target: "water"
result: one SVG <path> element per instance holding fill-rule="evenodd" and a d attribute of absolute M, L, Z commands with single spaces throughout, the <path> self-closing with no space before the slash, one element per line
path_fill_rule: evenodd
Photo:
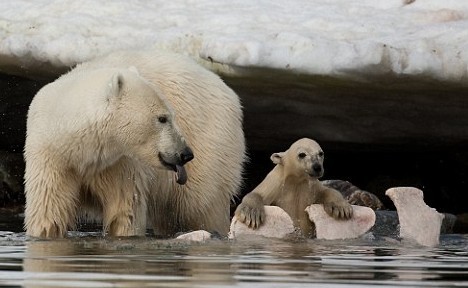
<path fill-rule="evenodd" d="M 360 239 L 334 241 L 314 240 L 275 240 L 263 238 L 252 238 L 234 241 L 214 239 L 203 243 L 194 243 L 156 239 L 150 237 L 114 239 L 101 237 L 98 233 L 74 233 L 66 240 L 28 240 L 22 232 L 0 232 L 0 287 L 235 287 L 431 287 L 468 287 L 468 235 L 442 235 L 440 246 L 433 248 L 423 247 L 393 239 L 374 239 L 368 235 Z"/>

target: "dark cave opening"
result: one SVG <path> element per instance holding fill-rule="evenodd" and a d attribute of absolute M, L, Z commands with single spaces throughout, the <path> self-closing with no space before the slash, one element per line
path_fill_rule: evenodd
<path fill-rule="evenodd" d="M 348 181 L 361 189 L 374 193 L 383 203 L 387 209 L 394 210 L 393 202 L 384 194 L 386 190 L 393 187 L 416 187 L 424 192 L 424 200 L 430 207 L 434 207 L 440 212 L 458 214 L 467 212 L 464 200 L 464 192 L 467 188 L 467 155 L 454 147 L 445 147 L 435 150 L 423 150 L 410 147 L 401 147 L 397 150 L 381 149 L 374 148 L 367 150 L 363 149 L 368 145 L 360 145 L 361 149 L 354 149 L 341 144 L 339 148 L 332 143 L 321 145 L 325 152 L 325 173 L 321 180 L 338 179 Z M 271 153 L 285 151 L 287 147 L 282 150 L 268 152 L 264 151 L 249 151 L 250 163 L 246 165 L 245 175 L 246 179 L 242 194 L 247 193 L 257 186 L 274 166 L 270 159 Z"/>
<path fill-rule="evenodd" d="M 440 212 L 459 214 L 468 213 L 464 199 L 467 188 L 468 154 L 464 150 L 465 143 L 451 143 L 437 146 L 405 143 L 401 145 L 386 145 L 338 143 L 316 139 L 325 151 L 325 174 L 323 179 L 338 179 L 348 181 L 362 189 L 376 194 L 388 209 L 393 209 L 393 204 L 384 192 L 389 188 L 400 186 L 411 186 L 423 190 L 426 203 Z M 5 156 L 1 157 L 1 169 L 11 168 L 17 179 L 21 185 L 24 166 L 21 153 L 24 146 L 26 115 L 29 104 L 35 94 L 47 81 L 37 81 L 20 77 L 0 74 L 0 149 Z M 261 140 L 256 133 L 246 130 L 246 138 L 249 160 L 245 165 L 244 182 L 240 193 L 234 204 L 239 203 L 242 197 L 256 186 L 273 167 L 269 157 L 272 153 L 286 150 L 284 138 L 276 142 L 274 127 L 264 127 Z M 18 205 L 25 201 L 21 191 L 17 196 L 5 182 L 0 187 L 0 206 Z M 252 128 L 248 121 L 256 121 L 255 111 L 250 111 L 247 106 L 245 110 L 246 129 Z M 265 132 L 271 130 L 270 139 Z M 292 142 L 296 140 L 289 136 Z"/>

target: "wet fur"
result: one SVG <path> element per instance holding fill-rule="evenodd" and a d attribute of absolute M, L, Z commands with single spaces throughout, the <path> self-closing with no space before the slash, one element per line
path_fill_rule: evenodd
<path fill-rule="evenodd" d="M 244 134 L 242 129 L 243 113 L 239 98 L 217 75 L 205 69 L 187 57 L 177 54 L 151 50 L 149 51 L 120 51 L 100 59 L 82 64 L 77 69 L 95 69 L 99 67 L 125 67 L 134 66 L 143 78 L 161 92 L 174 110 L 176 122 L 187 143 L 193 151 L 195 158 L 185 165 L 188 178 L 186 185 L 176 184 L 175 174 L 171 171 L 161 170 L 152 171 L 151 177 L 142 178 L 148 187 L 146 192 L 147 202 L 148 222 L 156 235 L 164 237 L 172 236 L 179 232 L 184 232 L 202 229 L 226 236 L 229 229 L 230 217 L 230 203 L 238 193 L 242 180 L 243 164 L 246 158 Z"/>
<path fill-rule="evenodd" d="M 254 229 L 259 227 L 263 223 L 265 216 L 264 205 L 273 205 L 278 206 L 287 212 L 293 220 L 295 226 L 300 228 L 303 234 L 310 237 L 315 236 L 315 228 L 305 211 L 306 207 L 312 204 L 323 204 L 326 212 L 331 216 L 337 219 L 349 219 L 352 215 L 352 207 L 345 200 L 339 192 L 323 185 L 318 179 L 323 175 L 323 153 L 319 145 L 311 139 L 304 138 L 294 142 L 287 151 L 273 154 L 271 158 L 276 165 L 261 183 L 252 191 L 245 196 L 235 212 L 237 219 Z M 306 157 L 300 158 L 300 153 L 305 153 Z M 317 169 L 313 169 L 314 164 Z"/>
<path fill-rule="evenodd" d="M 112 150 L 117 147 L 104 134 L 115 132 L 127 141 L 139 141 L 134 133 L 147 134 L 144 130 L 130 128 L 137 119 L 131 117 L 142 117 L 141 112 L 144 106 L 128 112 L 120 127 L 94 126 L 87 137 L 93 141 L 91 146 L 84 145 L 78 146 L 72 140 L 67 147 L 61 142 L 64 137 L 57 129 L 52 130 L 57 134 L 54 144 L 62 145 L 64 153 L 46 154 L 57 149 L 39 149 L 33 137 L 28 137 L 26 151 L 26 193 L 28 198 L 25 224 L 28 235 L 44 237 L 64 237 L 68 229 L 73 229 L 79 215 L 100 218 L 110 235 L 118 236 L 145 235 L 147 218 L 156 235 L 171 236 L 178 232 L 202 229 L 226 235 L 229 228 L 230 202 L 238 192 L 241 181 L 245 150 L 241 105 L 238 97 L 218 76 L 183 56 L 159 51 L 121 51 L 79 65 L 65 76 L 77 83 L 74 75 L 89 75 L 90 71 L 102 69 L 127 69 L 135 67 L 139 74 L 169 105 L 174 111 L 174 120 L 183 138 L 193 151 L 195 158 L 185 165 L 188 177 L 186 185 L 177 185 L 174 172 L 163 169 L 155 169 L 149 164 L 159 157 L 154 153 L 146 153 L 138 159 L 133 159 L 133 155 L 124 156 Z M 88 117 L 75 117 L 71 119 L 89 119 L 95 116 L 102 118 L 101 111 L 89 111 Z M 39 135 L 50 128 L 44 125 L 31 134 Z M 159 144 L 171 148 L 174 143 L 163 138 Z M 47 108 L 35 107 L 38 114 L 47 114 Z M 101 107 L 92 100 L 87 107 Z M 77 141 L 83 141 L 83 135 L 76 133 Z M 67 103 L 69 112 L 74 113 L 72 104 Z M 69 133 L 67 125 L 61 120 L 61 126 Z M 74 158 L 67 157 L 73 152 L 80 157 Z M 44 102 L 42 107 L 51 107 L 50 102 Z M 87 91 L 85 84 L 77 88 Z M 128 149 L 123 149 L 123 153 L 129 154 Z M 37 122 L 32 116 L 30 123 Z M 53 86 L 48 87 L 57 94 Z M 68 87 L 62 86 L 66 93 Z"/>

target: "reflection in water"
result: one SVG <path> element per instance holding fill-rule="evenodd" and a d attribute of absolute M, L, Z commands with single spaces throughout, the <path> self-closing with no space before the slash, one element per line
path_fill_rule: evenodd
<path fill-rule="evenodd" d="M 358 239 L 349 241 L 291 240 L 285 241 L 257 238 L 234 241 L 212 240 L 205 243 L 192 243 L 144 238 L 111 239 L 89 234 L 74 236 L 68 239 L 48 241 L 26 240 L 23 234 L 5 233 L 0 235 L 0 286 L 19 287 L 177 287 L 233 287 L 306 287 L 313 283 L 315 287 L 348 287 L 354 284 L 358 287 L 381 286 L 439 287 L 453 285 L 468 286 L 468 236 L 450 235 L 445 237 L 437 249 L 413 246 L 393 240 L 378 240 Z"/>
<path fill-rule="evenodd" d="M 168 241 L 140 239 L 111 240 L 110 239 L 91 239 L 51 241 L 33 241 L 27 243 L 26 256 L 23 263 L 23 271 L 34 272 L 36 276 L 46 272 L 60 272 L 60 274 L 48 275 L 49 280 L 52 279 L 63 284 L 64 280 L 86 282 L 86 286 L 93 285 L 102 286 L 104 282 L 111 280 L 127 287 L 141 287 L 143 283 L 157 283 L 163 286 L 173 283 L 228 283 L 233 281 L 230 273 L 230 263 L 223 257 L 193 257 L 204 251 L 199 251 L 199 246 L 191 246 L 186 243 Z M 28 287 L 43 287 L 35 283 L 26 283 Z M 211 249 L 211 254 L 218 249 Z"/>

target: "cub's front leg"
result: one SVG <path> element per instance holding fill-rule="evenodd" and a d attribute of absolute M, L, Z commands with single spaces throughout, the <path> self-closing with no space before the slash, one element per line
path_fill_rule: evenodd
<path fill-rule="evenodd" d="M 350 219 L 353 214 L 353 210 L 352 205 L 347 202 L 339 192 L 333 189 L 323 186 L 319 193 L 317 200 L 317 204 L 323 204 L 325 212 L 331 216 L 336 219 Z"/>
<path fill-rule="evenodd" d="M 256 229 L 264 222 L 265 216 L 265 211 L 262 196 L 256 193 L 251 192 L 244 197 L 240 205 L 236 208 L 235 215 L 238 220 L 246 224 L 249 228 Z"/>

